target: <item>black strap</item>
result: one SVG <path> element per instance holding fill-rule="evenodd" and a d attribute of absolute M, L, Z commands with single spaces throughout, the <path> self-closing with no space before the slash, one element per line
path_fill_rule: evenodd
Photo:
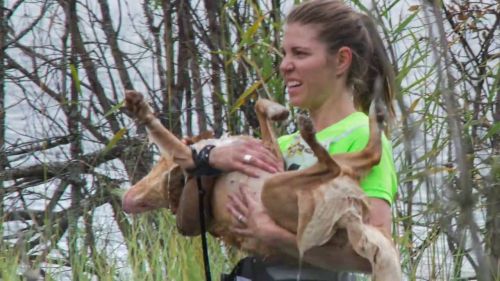
<path fill-rule="evenodd" d="M 259 259 L 255 257 L 249 256 L 251 257 L 246 257 L 240 260 L 237 264 L 233 269 L 231 273 L 225 276 L 220 280 L 225 281 L 235 281 L 239 277 L 243 277 L 247 280 L 258 281 L 276 281 L 268 273 L 266 270 L 265 264 Z M 292 280 L 295 281 L 296 279 Z"/>
<path fill-rule="evenodd" d="M 200 175 L 196 177 L 198 187 L 199 199 L 199 213 L 201 233 L 202 245 L 203 253 L 204 267 L 205 271 L 206 281 L 211 281 L 210 268 L 208 253 L 208 250 L 206 234 L 206 229 L 204 211 L 204 198 L 205 192 L 202 187 L 201 179 Z"/>
<path fill-rule="evenodd" d="M 187 170 L 188 173 L 195 176 L 213 176 L 218 175 L 222 173 L 222 171 L 218 169 L 211 166 L 209 162 L 209 159 L 211 151 L 216 146 L 212 145 L 205 145 L 198 153 L 193 146 L 191 146 L 192 158 L 195 165 L 194 168 Z"/>

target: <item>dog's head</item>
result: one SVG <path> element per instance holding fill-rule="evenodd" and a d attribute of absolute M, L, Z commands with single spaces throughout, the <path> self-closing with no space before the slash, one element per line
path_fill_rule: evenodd
<path fill-rule="evenodd" d="M 122 201 L 123 210 L 128 213 L 136 214 L 161 208 L 167 208 L 176 214 L 180 198 L 186 179 L 186 175 L 179 165 L 177 165 L 169 155 L 163 155 L 149 173 L 143 178 L 131 187 L 124 195 Z M 184 138 L 183 142 L 189 145 L 213 137 L 213 132 L 204 132 L 199 135 L 189 138 Z"/>
<path fill-rule="evenodd" d="M 160 208 L 168 208 L 175 212 L 175 194 L 171 194 L 170 189 L 175 192 L 175 190 L 179 189 L 181 190 L 184 183 L 184 174 L 179 166 L 170 159 L 162 157 L 160 159 L 148 174 L 129 189 L 124 195 L 122 202 L 123 210 L 128 213 L 139 213 Z"/>

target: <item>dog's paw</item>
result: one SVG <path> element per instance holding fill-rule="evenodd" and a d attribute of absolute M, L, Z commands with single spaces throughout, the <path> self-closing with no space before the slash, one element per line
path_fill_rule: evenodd
<path fill-rule="evenodd" d="M 130 112 L 138 119 L 143 122 L 147 121 L 155 117 L 152 108 L 148 105 L 143 96 L 140 92 L 132 90 L 125 90 L 125 108 Z"/>
<path fill-rule="evenodd" d="M 273 104 L 267 108 L 267 116 L 270 120 L 275 121 L 282 121 L 288 118 L 289 114 L 289 111 L 283 106 L 279 104 Z"/>
<path fill-rule="evenodd" d="M 262 98 L 261 98 L 259 99 L 258 99 L 255 105 L 255 109 L 259 115 L 259 112 L 267 118 L 273 121 L 280 121 L 284 120 L 288 117 L 289 113 L 287 109 L 284 106 L 273 101 Z"/>
<path fill-rule="evenodd" d="M 310 139 L 314 139 L 314 138 L 316 131 L 313 124 L 311 119 L 305 115 L 301 114 L 299 115 L 298 116 L 298 123 L 302 137 L 306 140 Z"/>

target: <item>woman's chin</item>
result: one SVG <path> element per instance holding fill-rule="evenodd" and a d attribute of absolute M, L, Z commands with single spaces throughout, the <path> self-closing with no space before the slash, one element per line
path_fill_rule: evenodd
<path fill-rule="evenodd" d="M 289 104 L 295 107 L 301 108 L 302 109 L 304 105 L 304 103 L 302 99 L 298 97 L 291 97 L 293 96 L 289 97 Z"/>

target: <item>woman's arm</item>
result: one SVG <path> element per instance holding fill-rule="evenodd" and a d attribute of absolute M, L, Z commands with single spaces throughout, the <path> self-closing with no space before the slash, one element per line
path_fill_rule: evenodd
<path fill-rule="evenodd" d="M 368 199 L 370 206 L 370 212 L 368 217 L 365 223 L 369 224 L 382 230 L 387 237 L 391 237 L 392 214 L 390 206 L 388 202 L 382 199 L 369 197 Z"/>
<path fill-rule="evenodd" d="M 240 218 L 240 224 L 234 227 L 234 231 L 241 235 L 249 237 L 255 237 L 275 249 L 287 254 L 298 258 L 299 254 L 297 248 L 296 235 L 277 225 L 262 208 L 252 196 L 242 189 L 240 196 L 230 195 L 230 202 L 228 209 L 236 218 Z M 371 266 L 368 260 L 363 258 L 357 254 L 349 244 L 336 247 L 331 244 L 332 251 L 327 252 L 321 247 L 314 248 L 305 253 L 303 260 L 310 263 L 319 264 L 329 262 L 324 266 L 335 270 L 369 272 L 371 271 Z M 392 217 L 390 207 L 386 201 L 376 198 L 368 198 L 371 205 L 370 213 L 366 223 L 370 224 L 390 234 L 390 229 Z"/>

